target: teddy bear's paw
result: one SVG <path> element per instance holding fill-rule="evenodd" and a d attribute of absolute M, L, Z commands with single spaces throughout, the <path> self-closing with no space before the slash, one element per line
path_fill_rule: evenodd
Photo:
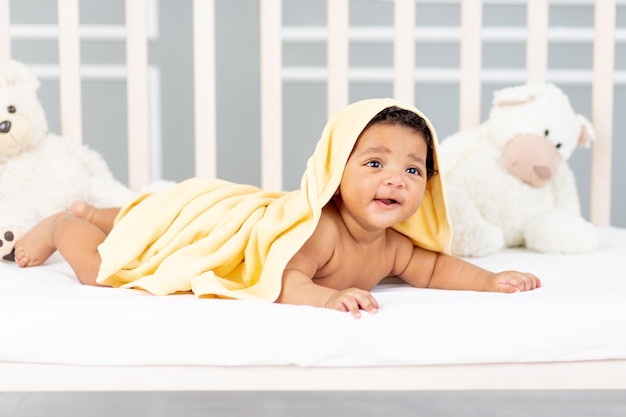
<path fill-rule="evenodd" d="M 597 228 L 581 217 L 557 209 L 549 212 L 529 222 L 525 227 L 525 246 L 529 249 L 538 252 L 564 254 L 575 254 L 591 252 L 599 245 L 599 236 Z"/>
<path fill-rule="evenodd" d="M 0 228 L 0 259 L 4 261 L 14 261 L 14 248 L 17 241 L 23 234 L 22 230 L 18 228 L 8 227 L 10 228 Z"/>
<path fill-rule="evenodd" d="M 501 230 L 495 226 L 483 220 L 475 223 L 460 225 L 455 225 L 453 230 L 454 232 L 451 249 L 452 254 L 456 256 L 467 257 L 478 257 L 490 255 L 499 251 L 505 247 L 505 243 L 504 236 Z"/>

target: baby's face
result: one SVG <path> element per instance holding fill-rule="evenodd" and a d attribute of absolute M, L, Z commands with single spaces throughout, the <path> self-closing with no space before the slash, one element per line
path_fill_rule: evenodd
<path fill-rule="evenodd" d="M 399 124 L 375 124 L 364 131 L 360 136 L 346 165 L 339 189 L 345 212 L 366 229 L 387 228 L 412 216 L 418 209 L 422 201 L 427 181 L 426 161 L 428 149 L 424 137 L 418 132 Z"/>

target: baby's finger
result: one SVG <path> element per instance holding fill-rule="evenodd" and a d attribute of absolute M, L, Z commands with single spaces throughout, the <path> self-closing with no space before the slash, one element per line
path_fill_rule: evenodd
<path fill-rule="evenodd" d="M 534 289 L 539 286 L 538 282 L 539 282 L 538 278 L 532 274 L 528 273 L 518 273 L 511 277 L 508 283 L 513 286 L 520 291 L 526 291 Z"/>
<path fill-rule="evenodd" d="M 534 275 L 530 273 L 524 273 L 523 275 L 523 279 L 525 287 L 525 290 L 531 290 L 535 289 L 540 286 L 539 281 L 539 279 Z"/>
<path fill-rule="evenodd" d="M 514 278 L 515 283 L 514 285 L 521 291 L 527 291 L 531 289 L 531 281 L 529 276 L 525 274 L 521 273 L 518 273 Z"/>
<path fill-rule="evenodd" d="M 506 272 L 503 278 L 502 285 L 501 287 L 503 292 L 510 293 L 526 291 L 525 290 L 524 280 L 521 273 L 511 272 Z"/>
<path fill-rule="evenodd" d="M 533 285 L 532 289 L 540 288 L 541 286 L 541 282 L 539 278 L 533 274 L 529 274 L 531 273 L 527 274 L 530 275 L 533 280 Z"/>
<path fill-rule="evenodd" d="M 349 311 L 354 318 L 360 318 L 361 316 L 359 305 L 355 298 L 346 298 L 343 302 L 343 304 L 347 311 Z"/>
<path fill-rule="evenodd" d="M 376 299 L 368 292 L 355 295 L 356 298 L 361 308 L 369 313 L 373 314 L 378 311 L 379 305 Z"/>

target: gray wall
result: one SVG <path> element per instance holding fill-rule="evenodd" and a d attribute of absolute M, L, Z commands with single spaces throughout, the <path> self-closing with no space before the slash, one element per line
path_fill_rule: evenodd
<path fill-rule="evenodd" d="M 260 172 L 259 115 L 259 43 L 258 0 L 216 0 L 217 15 L 218 139 L 218 176 L 228 180 L 259 185 Z M 149 60 L 156 76 L 152 81 L 159 94 L 152 98 L 156 110 L 154 139 L 161 146 L 162 166 L 154 175 L 178 181 L 193 175 L 193 113 L 191 0 L 151 0 L 157 14 L 155 35 L 150 39 Z M 83 82 L 84 120 L 84 141 L 104 155 L 118 178 L 127 180 L 125 84 L 123 80 L 107 73 L 106 69 L 124 66 L 125 52 L 122 39 L 92 39 L 81 41 L 82 65 L 105 68 L 103 75 L 91 76 Z M 325 84 L 321 81 L 288 81 L 284 85 L 284 184 L 287 189 L 297 188 L 306 162 L 325 123 Z M 12 45 L 13 56 L 39 70 L 43 85 L 39 93 L 48 114 L 51 130 L 59 133 L 58 79 L 42 70 L 58 62 L 55 39 L 44 39 L 35 32 L 25 31 L 23 25 L 56 25 L 56 3 L 48 0 L 13 0 L 11 4 L 12 20 L 18 31 Z M 622 40 L 616 47 L 616 68 L 621 78 L 615 89 L 612 225 L 626 227 L 626 168 L 619 157 L 626 155 L 626 120 L 622 117 L 626 102 L 626 46 Z M 442 139 L 458 129 L 458 82 L 425 80 L 416 84 L 416 104 L 430 117 Z M 574 42 L 551 42 L 549 50 L 550 70 L 591 70 L 592 48 L 589 41 Z M 524 42 L 508 42 L 488 42 L 483 47 L 483 68 L 524 70 Z M 392 26 L 394 4 L 389 0 L 351 0 L 350 21 L 353 26 Z M 283 26 L 301 25 L 323 27 L 326 20 L 326 0 L 284 0 Z M 81 0 L 81 19 L 84 24 L 103 25 L 124 25 L 124 0 Z M 419 42 L 415 50 L 418 67 L 459 67 L 459 43 L 441 42 Z M 350 64 L 355 67 L 392 67 L 392 46 L 390 42 L 351 43 Z M 460 11 L 458 3 L 417 1 L 417 24 L 423 26 L 458 26 Z M 550 27 L 593 28 L 593 8 L 591 0 L 587 5 L 561 4 L 550 6 Z M 325 66 L 325 45 L 320 42 L 297 43 L 287 42 L 284 46 L 284 66 Z M 494 4 L 485 0 L 483 20 L 485 26 L 525 26 L 525 4 Z M 569 161 L 576 173 L 584 215 L 588 217 L 590 150 L 580 148 Z M 553 80 L 568 94 L 576 111 L 591 117 L 591 89 L 589 84 Z M 353 81 L 350 86 L 350 100 L 392 95 L 391 81 Z M 493 90 L 523 82 L 513 77 L 503 81 L 485 80 L 482 92 L 482 118 L 488 115 Z M 623 31 L 626 27 L 626 5 L 618 5 L 617 27 Z"/>

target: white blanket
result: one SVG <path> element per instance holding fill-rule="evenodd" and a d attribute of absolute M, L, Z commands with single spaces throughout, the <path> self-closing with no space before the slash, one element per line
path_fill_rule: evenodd
<path fill-rule="evenodd" d="M 0 362 L 22 362 L 91 365 L 239 365 L 356 366 L 566 361 L 626 358 L 626 237 L 626 229 L 601 228 L 601 247 L 594 253 L 573 256 L 540 254 L 518 249 L 471 261 L 492 270 L 513 269 L 531 271 L 541 278 L 543 287 L 534 291 L 512 294 L 416 289 L 395 280 L 386 280 L 373 291 L 382 306 L 377 315 L 364 314 L 358 321 L 346 313 L 313 307 L 282 305 L 261 302 L 195 298 L 192 294 L 153 296 L 139 290 L 87 287 L 78 283 L 68 265 L 57 254 L 43 267 L 20 269 L 13 263 L 0 263 Z"/>

